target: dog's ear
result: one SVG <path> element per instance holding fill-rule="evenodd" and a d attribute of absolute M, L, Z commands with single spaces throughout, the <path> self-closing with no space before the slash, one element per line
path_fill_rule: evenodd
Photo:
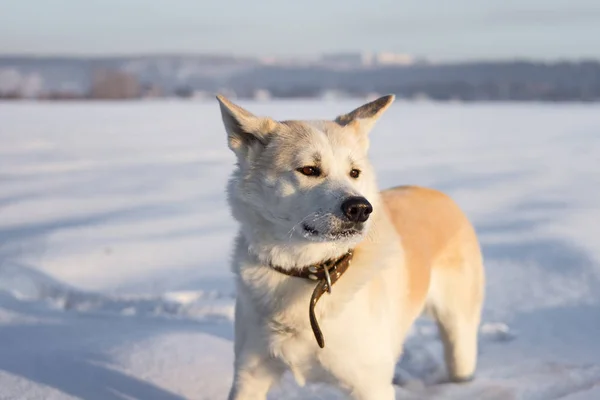
<path fill-rule="evenodd" d="M 239 106 L 233 103 L 225 97 L 221 95 L 215 96 L 219 102 L 222 118 L 228 138 L 228 147 L 239 157 L 246 158 L 251 149 L 263 147 L 268 143 L 269 137 L 273 134 L 279 124 L 270 118 L 256 116 Z"/>
<path fill-rule="evenodd" d="M 356 130 L 366 134 L 371 130 L 376 122 L 395 99 L 395 95 L 386 95 L 361 106 L 347 114 L 338 116 L 335 120 L 340 126 L 354 126 Z"/>

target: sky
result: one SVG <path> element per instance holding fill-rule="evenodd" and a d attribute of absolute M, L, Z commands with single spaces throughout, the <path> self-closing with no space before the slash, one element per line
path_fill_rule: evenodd
<path fill-rule="evenodd" d="M 455 0 L 443 2 L 435 0 L 213 0 L 0 0 L 0 54 L 89 55 L 102 55 L 164 53 L 232 53 L 243 55 L 278 56 L 304 56 L 324 53 L 352 51 L 387 51 L 411 54 L 437 60 L 528 58 L 554 60 L 561 59 L 600 58 L 600 0 Z"/>

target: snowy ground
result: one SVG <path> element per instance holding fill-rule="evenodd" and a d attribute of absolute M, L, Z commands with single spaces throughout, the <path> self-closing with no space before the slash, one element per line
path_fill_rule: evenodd
<path fill-rule="evenodd" d="M 223 189 L 234 160 L 226 146 L 216 101 L 207 103 L 156 102 L 87 104 L 0 104 L 0 399 L 225 399 L 232 372 L 232 324 L 233 290 L 227 263 L 235 226 L 226 209 Z M 383 187 L 404 183 L 427 185 L 449 192 L 474 220 L 484 248 L 488 280 L 478 377 L 473 383 L 461 385 L 444 384 L 441 349 L 431 322 L 419 321 L 407 344 L 406 354 L 398 368 L 400 399 L 600 399 L 600 105 L 447 105 L 395 103 L 373 131 L 372 156 Z M 254 112 L 279 118 L 330 117 L 358 106 L 355 100 L 342 103 L 284 102 L 245 104 Z M 321 387 L 298 388 L 288 375 L 270 399 L 341 399 L 340 393 Z"/>

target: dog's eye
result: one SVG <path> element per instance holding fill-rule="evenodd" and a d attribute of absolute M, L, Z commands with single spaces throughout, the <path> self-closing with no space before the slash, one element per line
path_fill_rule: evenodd
<path fill-rule="evenodd" d="M 299 168 L 296 170 L 306 176 L 312 176 L 316 177 L 320 175 L 322 173 L 321 172 L 318 167 L 309 166 L 306 166 Z"/>
<path fill-rule="evenodd" d="M 350 172 L 350 177 L 355 179 L 358 178 L 361 172 L 360 170 L 356 169 L 352 169 Z"/>

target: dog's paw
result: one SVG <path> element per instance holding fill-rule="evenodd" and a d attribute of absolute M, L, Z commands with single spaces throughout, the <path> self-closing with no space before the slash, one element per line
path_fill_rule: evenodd
<path fill-rule="evenodd" d="M 451 383 L 462 384 L 468 383 L 473 381 L 475 378 L 475 374 L 464 377 L 451 377 L 450 380 Z"/>

